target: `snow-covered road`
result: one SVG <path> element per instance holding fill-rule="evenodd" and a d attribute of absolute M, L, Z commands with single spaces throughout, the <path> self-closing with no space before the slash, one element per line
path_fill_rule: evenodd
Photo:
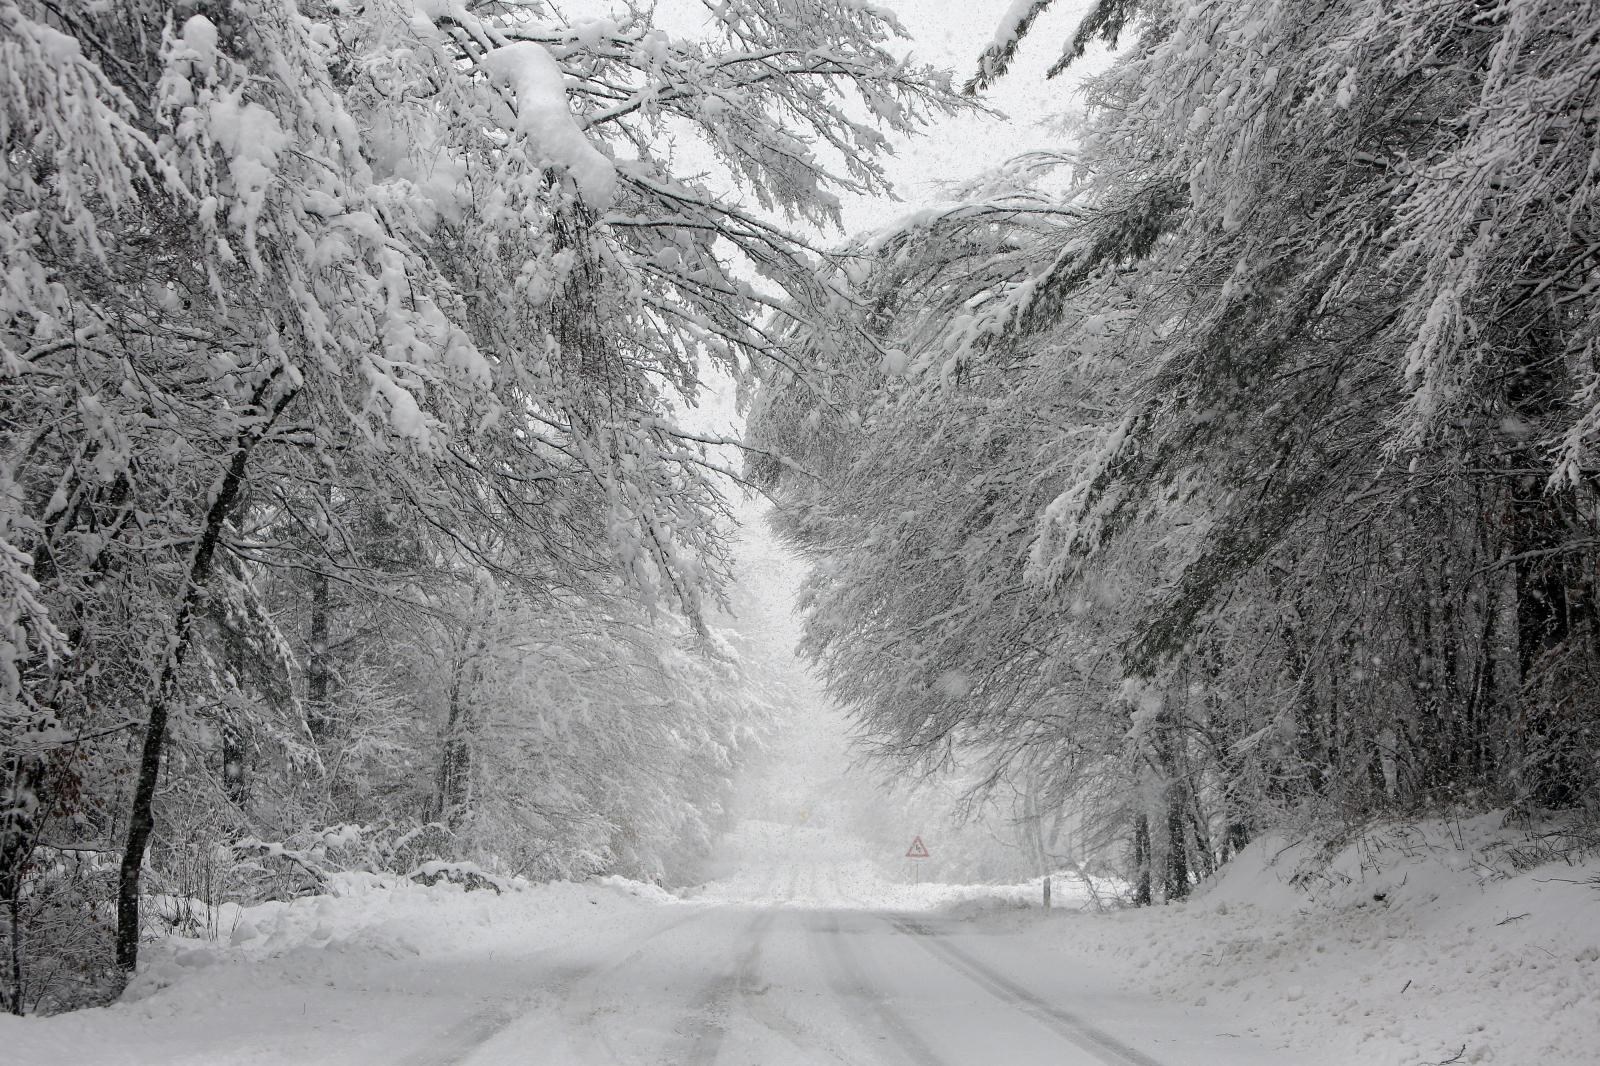
<path fill-rule="evenodd" d="M 551 962 L 540 994 L 520 1018 L 499 1004 L 406 1060 L 409 1066 L 523 1066 L 527 1064 L 681 1064 L 685 1066 L 784 1066 L 791 1064 L 954 1066 L 1002 1063 L 1012 1066 L 1262 1066 L 1282 1060 L 1247 1040 L 1138 997 L 1122 996 L 1103 980 L 1056 966 L 1021 934 L 989 922 L 972 923 L 918 912 L 816 904 L 817 895 L 844 897 L 827 870 L 792 868 L 784 879 L 807 895 L 758 903 L 689 904 L 663 908 L 654 928 L 616 947 L 581 946 Z"/>

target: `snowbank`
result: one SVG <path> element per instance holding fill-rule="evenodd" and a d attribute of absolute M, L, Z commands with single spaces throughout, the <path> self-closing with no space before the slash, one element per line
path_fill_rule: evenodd
<path fill-rule="evenodd" d="M 1578 1066 L 1595 1062 L 1600 1040 L 1600 859 L 1559 857 L 1558 839 L 1505 828 L 1499 815 L 1465 821 L 1385 828 L 1330 847 L 1270 839 L 1256 841 L 1203 896 L 1185 905 L 1115 913 L 1066 915 L 1050 925 L 1059 950 L 1090 965 L 1116 969 L 1126 984 L 1208 1010 L 1272 1040 L 1354 1066 L 1404 1066 L 1448 1062 Z"/>
<path fill-rule="evenodd" d="M 630 941 L 662 921 L 667 908 L 652 889 L 613 879 L 604 884 L 553 883 L 497 895 L 442 881 L 432 886 L 360 874 L 337 875 L 337 894 L 219 910 L 216 940 L 177 936 L 145 946 L 140 972 L 116 1005 L 49 1018 L 0 1016 L 0 1043 L 7 1061 L 39 1066 L 104 1066 L 161 1062 L 166 1066 L 272 1063 L 408 1062 L 450 1057 L 422 1052 L 462 1030 L 518 1014 L 554 992 L 547 987 L 563 947 Z"/>

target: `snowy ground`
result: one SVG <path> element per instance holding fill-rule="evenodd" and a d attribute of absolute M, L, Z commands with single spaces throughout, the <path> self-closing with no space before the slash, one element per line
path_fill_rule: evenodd
<path fill-rule="evenodd" d="M 949 918 L 937 908 L 984 897 L 1001 906 L 1020 891 L 890 883 L 828 832 L 749 822 L 735 840 L 745 861 L 738 875 L 681 899 L 625 882 L 543 886 L 503 896 L 415 886 L 386 889 L 350 881 L 347 896 L 227 913 L 220 943 L 176 940 L 152 949 L 148 966 L 123 1002 L 107 1010 L 0 1023 L 0 1045 L 32 1064 L 404 1063 L 410 1066 L 517 1063 L 1007 1063 L 1064 1066 L 1173 1063 L 1262 1066 L 1279 1060 L 1247 1037 L 1218 1035 L 1203 1011 L 1159 1006 L 1031 948 L 1028 931 Z"/>
<path fill-rule="evenodd" d="M 1073 915 L 1051 925 L 1050 941 L 1079 955 L 1090 969 L 1114 971 L 1126 987 L 1148 989 L 1169 1002 L 1184 1003 L 1283 1045 L 1321 1052 L 1327 1062 L 1357 1066 L 1420 1066 L 1448 1062 L 1577 1066 L 1600 1062 L 1600 861 L 1561 857 L 1568 842 L 1547 827 L 1537 834 L 1507 828 L 1499 814 L 1461 822 L 1437 822 L 1372 832 L 1329 855 L 1311 856 L 1282 840 L 1262 840 L 1232 864 L 1219 884 L 1188 906 L 1104 915 Z M 1319 871 L 1292 885 L 1295 870 Z"/>
<path fill-rule="evenodd" d="M 1525 865 L 1538 856 L 1509 851 L 1495 821 L 1434 827 L 1347 849 L 1306 892 L 1280 881 L 1304 857 L 1282 845 L 1258 847 L 1203 899 L 1187 906 L 1121 913 L 1024 908 L 1034 889 L 898 884 L 835 834 L 805 827 L 748 822 L 732 840 L 733 874 L 680 898 L 624 881 L 548 885 L 500 896 L 448 887 L 379 887 L 351 879 L 343 896 L 225 913 L 219 942 L 176 940 L 151 948 L 147 967 L 121 1004 L 53 1019 L 0 1019 L 6 1061 L 34 1064 L 395 1064 L 738 1063 L 1101 1064 L 1179 1066 L 1419 1066 L 1448 1060 L 1569 1066 L 1592 1062 L 1600 1039 L 1600 865 Z M 1082 893 L 1062 884 L 1057 899 L 1082 904 Z"/>

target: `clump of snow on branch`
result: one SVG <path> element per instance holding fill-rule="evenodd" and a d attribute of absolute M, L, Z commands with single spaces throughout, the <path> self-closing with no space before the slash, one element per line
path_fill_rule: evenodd
<path fill-rule="evenodd" d="M 572 176 L 589 208 L 599 211 L 608 207 L 616 195 L 617 177 L 613 162 L 596 148 L 583 133 L 569 106 L 563 73 L 547 49 L 535 42 L 519 42 L 494 49 L 483 59 L 484 66 L 491 74 L 515 91 L 515 128 L 526 140 L 530 151 L 542 162 L 562 168 Z"/>

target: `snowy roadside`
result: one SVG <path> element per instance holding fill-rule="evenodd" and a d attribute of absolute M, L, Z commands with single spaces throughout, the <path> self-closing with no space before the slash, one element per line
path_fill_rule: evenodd
<path fill-rule="evenodd" d="M 1038 884 L 995 886 L 898 883 L 887 879 L 846 840 L 826 830 L 748 821 L 730 840 L 740 860 L 728 878 L 703 886 L 687 901 L 623 879 L 535 886 L 502 894 L 345 875 L 335 885 L 341 894 L 218 912 L 215 941 L 178 937 L 150 946 L 139 977 L 116 1006 L 50 1018 L 0 1018 L 0 1041 L 8 1060 L 38 1066 L 301 1064 L 377 1063 L 422 1066 L 461 1061 L 510 1025 L 537 1043 L 579 1016 L 562 1007 L 584 983 L 607 982 L 637 960 L 645 943 L 670 933 L 666 956 L 687 967 L 693 954 L 732 959 L 755 946 L 721 941 L 757 913 L 803 915 L 866 909 L 881 914 L 922 910 L 942 916 L 944 929 L 1035 993 L 1132 1039 L 1154 1022 L 1146 995 L 1164 999 L 1181 1032 L 1219 1039 L 1254 1036 L 1292 1062 L 1352 1066 L 1419 1066 L 1449 1062 L 1575 1066 L 1593 1062 L 1600 1035 L 1600 859 L 1563 861 L 1549 839 L 1506 830 L 1497 815 L 1462 822 L 1391 828 L 1331 849 L 1262 838 L 1187 905 L 1116 911 L 1088 909 L 1080 882 L 1057 880 L 1058 909 L 1047 915 L 1038 908 Z M 1180 1050 L 1161 1059 L 1186 1066 Z"/>
<path fill-rule="evenodd" d="M 1106 913 L 1062 913 L 1043 923 L 1030 916 L 990 921 L 1028 928 L 1028 954 L 1045 942 L 1063 965 L 1116 973 L 1127 989 L 1148 992 L 1285 1047 L 1351 1066 L 1420 1066 L 1448 1062 L 1583 1066 L 1595 1062 L 1600 1040 L 1600 858 L 1562 861 L 1536 838 L 1502 828 L 1502 817 L 1494 814 L 1459 823 L 1434 822 L 1367 835 L 1330 855 L 1309 856 L 1304 845 L 1263 838 L 1230 864 L 1218 882 L 1187 905 Z M 1319 870 L 1295 885 L 1296 870 Z"/>
<path fill-rule="evenodd" d="M 625 948 L 675 920 L 683 910 L 657 889 L 615 879 L 584 884 L 552 883 L 503 894 L 343 874 L 336 886 L 341 894 L 219 910 L 215 940 L 177 936 L 147 946 L 140 972 L 118 1004 L 49 1018 L 0 1016 L 0 1043 L 7 1061 L 39 1066 L 103 1066 L 158 1063 L 168 1066 L 261 1063 L 334 1064 L 354 1062 L 427 1063 L 447 1062 L 506 1023 L 559 994 L 569 947 L 587 958 Z"/>

